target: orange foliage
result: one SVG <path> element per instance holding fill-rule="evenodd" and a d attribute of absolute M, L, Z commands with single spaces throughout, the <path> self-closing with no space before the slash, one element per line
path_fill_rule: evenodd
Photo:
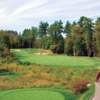
<path fill-rule="evenodd" d="M 82 79 L 72 84 L 72 90 L 75 95 L 79 94 L 83 92 L 87 89 L 87 84 L 89 83 L 86 79 Z"/>

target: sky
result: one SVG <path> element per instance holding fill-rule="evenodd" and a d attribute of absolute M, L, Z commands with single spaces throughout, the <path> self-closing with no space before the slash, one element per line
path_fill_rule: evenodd
<path fill-rule="evenodd" d="M 33 26 L 38 27 L 40 22 L 41 21 L 50 23 L 49 24 L 49 25 L 54 23 L 54 21 L 56 21 L 63 20 L 61 21 L 65 24 L 68 20 L 69 22 L 78 21 L 81 16 L 85 16 L 90 18 L 94 20 L 96 20 L 99 16 L 100 18 L 100 0 L 0 0 L 0 31 L 1 29 L 6 30 L 13 30 L 18 32 L 22 32 L 25 28 L 31 28 Z"/>

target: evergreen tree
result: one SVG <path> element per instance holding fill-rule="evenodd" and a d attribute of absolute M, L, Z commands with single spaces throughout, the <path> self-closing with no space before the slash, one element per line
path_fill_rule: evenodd
<path fill-rule="evenodd" d="M 94 40 L 94 51 L 95 55 L 99 56 L 100 58 L 100 17 L 96 19 L 98 20 L 95 22 L 94 32 L 93 36 Z"/>
<path fill-rule="evenodd" d="M 63 28 L 63 24 L 61 20 L 60 21 L 56 21 L 51 25 L 50 26 L 48 30 L 49 35 L 51 40 L 51 50 L 55 53 L 63 53 L 64 51 L 64 40 L 62 36 Z M 60 47 L 61 47 L 61 48 L 60 49 Z"/>
<path fill-rule="evenodd" d="M 83 34 L 85 40 L 87 52 L 88 57 L 92 56 L 93 48 L 93 37 L 92 39 L 93 35 L 93 26 L 92 19 L 82 16 L 79 21 L 78 24 L 79 22 L 80 28 L 80 34 Z"/>

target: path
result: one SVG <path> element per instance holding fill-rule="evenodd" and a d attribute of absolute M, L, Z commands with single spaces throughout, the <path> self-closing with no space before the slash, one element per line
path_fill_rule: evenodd
<path fill-rule="evenodd" d="M 89 100 L 100 100 L 100 82 L 95 82 L 95 93 L 94 96 Z"/>

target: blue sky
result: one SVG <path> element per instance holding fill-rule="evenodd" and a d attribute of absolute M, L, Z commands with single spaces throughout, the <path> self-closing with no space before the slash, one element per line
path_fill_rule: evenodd
<path fill-rule="evenodd" d="M 61 20 L 65 23 L 69 20 L 70 22 L 77 21 L 78 21 L 81 16 L 84 16 L 92 18 L 94 20 L 96 20 L 98 16 L 99 18 L 100 16 L 100 0 L 0 0 L 0 29 L 7 30 L 15 30 L 19 32 L 21 32 L 23 29 L 28 28 L 32 26 L 38 26 L 40 22 L 40 21 L 44 21 L 50 23 L 48 24 L 52 24 L 54 21 Z"/>

